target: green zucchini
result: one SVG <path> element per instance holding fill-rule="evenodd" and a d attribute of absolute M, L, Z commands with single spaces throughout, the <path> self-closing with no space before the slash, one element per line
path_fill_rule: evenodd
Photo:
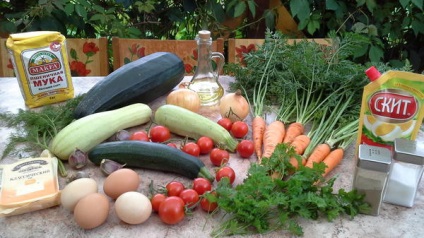
<path fill-rule="evenodd" d="M 150 120 L 152 115 L 152 110 L 147 104 L 136 103 L 118 109 L 102 112 L 92 114 L 74 121 L 68 125 L 56 134 L 49 145 L 49 151 L 62 160 L 67 160 L 72 152 L 77 148 L 85 152 L 89 152 L 92 148 L 110 137 L 115 133 L 120 130 L 144 124 Z"/>
<path fill-rule="evenodd" d="M 192 179 L 199 177 L 203 177 L 213 182 L 214 178 L 201 160 L 180 150 L 164 144 L 158 143 L 138 141 L 117 141 L 115 142 L 107 142 L 97 145 L 89 152 L 88 156 L 90 161 L 99 166 L 103 159 L 109 159 L 125 165 L 127 167 L 149 169 L 175 173 Z"/>
<path fill-rule="evenodd" d="M 156 111 L 154 118 L 156 123 L 167 127 L 172 132 L 179 135 L 196 139 L 200 138 L 202 136 L 207 136 L 220 146 L 232 152 L 236 150 L 238 142 L 233 138 L 229 132 L 217 123 L 201 115 L 181 107 L 169 104 L 160 106 Z"/>
<path fill-rule="evenodd" d="M 74 112 L 74 118 L 80 118 L 98 112 L 114 109 L 134 103 L 143 103 L 147 104 L 171 91 L 174 87 L 180 83 L 184 76 L 185 72 L 183 61 L 179 57 L 172 53 L 166 52 L 158 52 L 146 56 L 122 66 L 101 80 L 96 84 L 86 93 Z"/>

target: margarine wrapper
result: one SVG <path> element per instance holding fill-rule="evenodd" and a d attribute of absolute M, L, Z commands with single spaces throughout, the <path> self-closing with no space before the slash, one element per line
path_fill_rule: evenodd
<path fill-rule="evenodd" d="M 21 92 L 27 106 L 32 108 L 63 101 L 74 97 L 74 92 L 68 58 L 65 37 L 60 32 L 50 31 L 35 31 L 33 32 L 11 34 L 7 40 L 6 45 L 20 86 Z"/>
<path fill-rule="evenodd" d="M 59 205 L 60 203 L 60 194 L 57 171 L 58 165 L 58 159 L 52 156 L 51 153 L 46 150 L 37 158 L 32 158 L 20 159 L 19 161 L 12 164 L 0 165 L 0 217 L 16 215 L 31 212 Z"/>

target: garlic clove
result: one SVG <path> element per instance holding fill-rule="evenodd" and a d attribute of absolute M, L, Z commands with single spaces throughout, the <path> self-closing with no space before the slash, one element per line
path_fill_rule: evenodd
<path fill-rule="evenodd" d="M 101 170 L 106 176 L 109 175 L 115 171 L 120 169 L 124 167 L 127 164 L 121 164 L 115 161 L 107 159 L 103 159 L 100 164 L 100 168 Z"/>
<path fill-rule="evenodd" d="M 73 153 L 69 156 L 68 161 L 71 168 L 76 169 L 80 169 L 87 165 L 88 161 L 88 157 L 87 153 L 83 152 L 83 151 L 76 148 Z"/>

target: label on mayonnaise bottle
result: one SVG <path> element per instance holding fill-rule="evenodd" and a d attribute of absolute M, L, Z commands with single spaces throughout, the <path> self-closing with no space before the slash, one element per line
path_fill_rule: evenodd
<path fill-rule="evenodd" d="M 356 149 L 361 144 L 384 147 L 393 151 L 394 141 L 397 138 L 403 138 L 411 140 L 415 140 L 421 126 L 424 115 L 424 75 L 401 71 L 389 71 L 381 75 L 378 72 L 373 66 L 366 72 L 372 81 L 364 87 L 358 132 L 357 144 Z"/>

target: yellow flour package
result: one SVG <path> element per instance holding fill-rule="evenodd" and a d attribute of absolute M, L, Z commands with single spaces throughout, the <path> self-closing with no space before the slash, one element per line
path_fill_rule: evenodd
<path fill-rule="evenodd" d="M 19 83 L 21 88 L 21 92 L 28 107 L 32 108 L 63 101 L 74 97 L 74 92 L 65 43 L 65 38 L 61 33 L 52 31 L 37 31 L 23 33 L 11 34 L 7 40 L 6 45 Z"/>
<path fill-rule="evenodd" d="M 60 194 L 57 171 L 58 165 L 58 159 L 51 154 L 47 149 L 41 153 L 40 157 L 34 158 L 27 158 L 18 160 L 18 162 L 11 164 L 0 165 L 0 217 L 16 215 L 31 212 L 59 205 L 60 203 Z"/>
<path fill-rule="evenodd" d="M 388 71 L 381 75 L 375 67 L 372 67 L 366 72 L 371 81 L 364 89 L 360 114 L 357 143 L 357 150 L 360 144 L 365 144 L 387 148 L 393 151 L 394 141 L 397 138 L 403 138 L 411 140 L 415 140 L 421 127 L 424 116 L 424 75 L 409 72 L 397 71 Z"/>

